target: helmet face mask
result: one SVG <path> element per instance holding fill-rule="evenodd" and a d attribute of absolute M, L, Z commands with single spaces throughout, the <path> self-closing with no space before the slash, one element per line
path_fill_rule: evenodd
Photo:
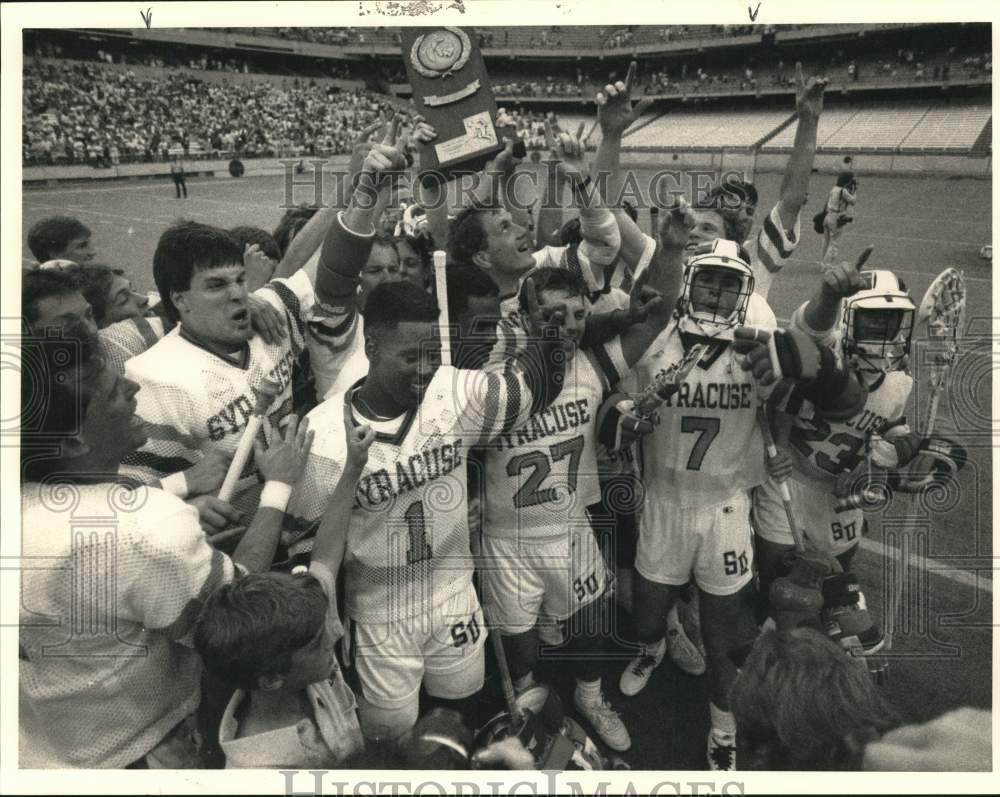
<path fill-rule="evenodd" d="M 752 271 L 741 248 L 733 242 L 717 238 L 712 245 L 712 251 L 697 255 L 690 259 L 685 270 L 682 293 L 678 303 L 679 327 L 682 331 L 702 336 L 728 340 L 732 340 L 734 328 L 744 323 L 749 302 L 754 286 Z"/>
<path fill-rule="evenodd" d="M 907 292 L 904 284 L 888 271 L 861 272 L 865 288 L 844 301 L 841 325 L 843 350 L 854 366 L 866 376 L 876 379 L 889 372 L 902 369 L 909 354 L 916 309 Z"/>

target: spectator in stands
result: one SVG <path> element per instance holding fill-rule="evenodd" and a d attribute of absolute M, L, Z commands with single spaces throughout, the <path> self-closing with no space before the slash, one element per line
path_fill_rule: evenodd
<path fill-rule="evenodd" d="M 741 769 L 766 770 L 859 770 L 865 745 L 899 725 L 898 715 L 885 700 L 862 661 L 847 655 L 825 635 L 809 627 L 780 632 L 769 631 L 757 639 L 732 688 L 731 701 L 738 728 Z"/>
<path fill-rule="evenodd" d="M 835 261 L 839 250 L 839 241 L 842 235 L 844 227 L 853 220 L 857 186 L 853 172 L 847 171 L 839 173 L 835 186 L 831 189 L 825 210 L 826 214 L 824 218 L 824 240 L 822 258 L 823 264 L 827 267 Z"/>
<path fill-rule="evenodd" d="M 80 264 L 91 262 L 96 256 L 91 240 L 92 235 L 90 229 L 76 218 L 65 216 L 54 216 L 42 220 L 34 224 L 29 230 L 27 238 L 28 247 L 38 262 L 43 263 L 52 260 L 66 260 Z"/>

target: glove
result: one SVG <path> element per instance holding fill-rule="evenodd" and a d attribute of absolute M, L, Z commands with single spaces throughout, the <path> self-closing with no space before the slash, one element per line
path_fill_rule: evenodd
<path fill-rule="evenodd" d="M 943 437 L 933 436 L 920 441 L 919 451 L 910 463 L 908 469 L 900 474 L 902 478 L 900 489 L 905 492 L 918 492 L 934 484 L 943 485 L 952 480 L 968 461 L 968 454 L 961 444 Z"/>
<path fill-rule="evenodd" d="M 744 356 L 741 364 L 744 370 L 752 372 L 754 377 L 763 385 L 770 385 L 784 378 L 807 380 L 816 378 L 820 374 L 822 356 L 818 345 L 804 333 L 796 329 L 770 331 L 753 327 L 739 327 L 734 330 L 734 350 Z"/>
<path fill-rule="evenodd" d="M 649 418 L 641 418 L 634 414 L 634 401 L 623 394 L 614 394 L 601 407 L 597 415 L 598 435 L 599 441 L 612 451 L 621 451 L 629 447 L 640 437 L 652 431 L 653 423 Z"/>

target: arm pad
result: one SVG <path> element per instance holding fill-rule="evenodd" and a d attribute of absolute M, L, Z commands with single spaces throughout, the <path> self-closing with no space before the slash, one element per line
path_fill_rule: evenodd
<path fill-rule="evenodd" d="M 374 232 L 363 234 L 352 231 L 344 225 L 342 212 L 337 215 L 324 240 L 318 266 L 315 288 L 316 296 L 324 311 L 334 315 L 339 315 L 352 310 L 358 286 L 358 275 L 369 257 L 374 239 Z"/>

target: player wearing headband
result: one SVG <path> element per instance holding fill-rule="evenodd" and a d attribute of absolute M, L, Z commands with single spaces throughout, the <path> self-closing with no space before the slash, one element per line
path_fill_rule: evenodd
<path fill-rule="evenodd" d="M 824 620 L 830 635 L 845 647 L 870 655 L 883 647 L 884 636 L 870 618 L 856 578 L 848 570 L 866 526 L 861 507 L 844 508 L 842 499 L 867 487 L 872 463 L 883 470 L 906 466 L 918 453 L 919 438 L 909 430 L 904 413 L 914 382 L 906 367 L 916 310 L 903 282 L 887 270 L 858 271 L 871 250 L 867 250 L 857 264 L 841 263 L 824 275 L 819 291 L 793 314 L 792 326 L 841 355 L 868 391 L 863 407 L 850 417 L 838 420 L 819 416 L 812 400 L 796 387 L 773 394 L 771 405 L 779 447 L 791 457 L 792 469 L 788 483 L 797 520 L 811 546 L 838 558 L 845 573 L 828 579 L 824 587 Z M 793 542 L 777 485 L 769 480 L 754 493 L 754 509 L 763 596 L 778 573 L 781 559 Z"/>

